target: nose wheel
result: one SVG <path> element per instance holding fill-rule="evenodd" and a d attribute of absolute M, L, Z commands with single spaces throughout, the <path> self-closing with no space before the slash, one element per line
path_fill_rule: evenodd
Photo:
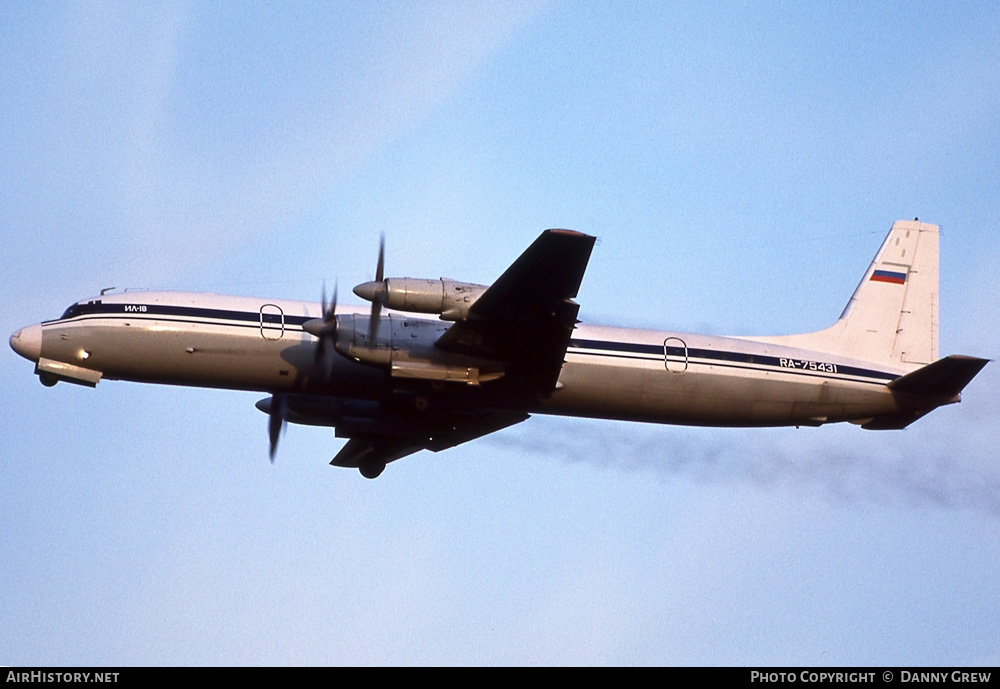
<path fill-rule="evenodd" d="M 59 379 L 55 376 L 50 373 L 42 371 L 38 375 L 39 379 L 42 385 L 46 387 L 51 387 L 57 384 Z"/>

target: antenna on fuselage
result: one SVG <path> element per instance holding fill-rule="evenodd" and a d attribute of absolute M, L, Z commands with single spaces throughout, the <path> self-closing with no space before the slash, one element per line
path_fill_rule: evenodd
<path fill-rule="evenodd" d="M 115 287 L 107 287 L 100 290 L 100 296 L 104 296 L 107 293 L 116 289 Z"/>

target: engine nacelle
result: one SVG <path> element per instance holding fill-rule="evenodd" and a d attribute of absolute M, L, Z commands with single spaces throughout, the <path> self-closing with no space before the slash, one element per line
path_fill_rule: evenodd
<path fill-rule="evenodd" d="M 369 301 L 380 301 L 382 305 L 392 309 L 411 312 L 440 314 L 442 320 L 455 321 L 466 317 L 469 309 L 486 290 L 488 286 L 459 282 L 444 278 L 435 280 L 412 278 L 389 278 L 384 280 L 364 283 L 354 288 L 354 293 Z"/>
<path fill-rule="evenodd" d="M 450 326 L 438 321 L 410 317 L 400 314 L 390 314 L 379 319 L 374 341 L 370 341 L 370 317 L 354 314 L 337 315 L 335 348 L 343 356 L 365 364 L 387 369 L 392 377 L 430 381 L 464 383 L 473 386 L 499 379 L 504 375 L 504 369 L 499 362 L 450 353 L 435 347 L 435 343 Z"/>

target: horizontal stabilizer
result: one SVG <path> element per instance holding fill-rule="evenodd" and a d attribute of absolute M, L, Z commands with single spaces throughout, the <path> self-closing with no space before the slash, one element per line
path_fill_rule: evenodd
<path fill-rule="evenodd" d="M 979 373 L 990 360 L 962 355 L 951 355 L 894 380 L 887 385 L 893 392 L 911 394 L 950 397 L 957 396 L 972 379 Z"/>
<path fill-rule="evenodd" d="M 962 390 L 983 368 L 990 360 L 962 355 L 951 355 L 896 379 L 887 384 L 901 408 L 895 413 L 878 416 L 860 423 L 867 430 L 892 430 L 904 428 L 939 406 L 959 402 Z"/>
<path fill-rule="evenodd" d="M 925 410 L 923 411 L 902 411 L 891 414 L 883 415 L 876 417 L 861 424 L 862 428 L 868 430 L 901 430 L 920 418 L 931 410 Z"/>

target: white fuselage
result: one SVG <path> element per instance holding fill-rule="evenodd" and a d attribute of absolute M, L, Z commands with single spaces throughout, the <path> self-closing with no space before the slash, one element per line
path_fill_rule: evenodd
<path fill-rule="evenodd" d="M 898 410 L 887 383 L 906 372 L 901 369 L 744 338 L 580 325 L 573 332 L 557 387 L 550 396 L 523 409 L 529 412 L 678 424 L 731 426 L 810 425 L 839 421 L 860 421 Z M 321 304 L 184 292 L 135 292 L 105 295 L 76 303 L 62 318 L 21 330 L 25 342 L 37 335 L 37 371 L 44 376 L 94 384 L 100 378 L 369 400 L 380 400 L 406 381 L 394 379 L 389 369 L 357 362 L 330 351 L 329 376 L 316 364 L 316 338 L 303 330 L 304 321 L 322 316 Z M 427 347 L 451 325 L 436 319 L 393 312 L 382 316 L 385 347 L 406 348 L 423 338 Z M 435 382 L 427 391 L 458 386 L 489 404 L 490 383 Z M 367 310 L 347 307 L 338 310 L 338 316 L 363 316 Z"/>

